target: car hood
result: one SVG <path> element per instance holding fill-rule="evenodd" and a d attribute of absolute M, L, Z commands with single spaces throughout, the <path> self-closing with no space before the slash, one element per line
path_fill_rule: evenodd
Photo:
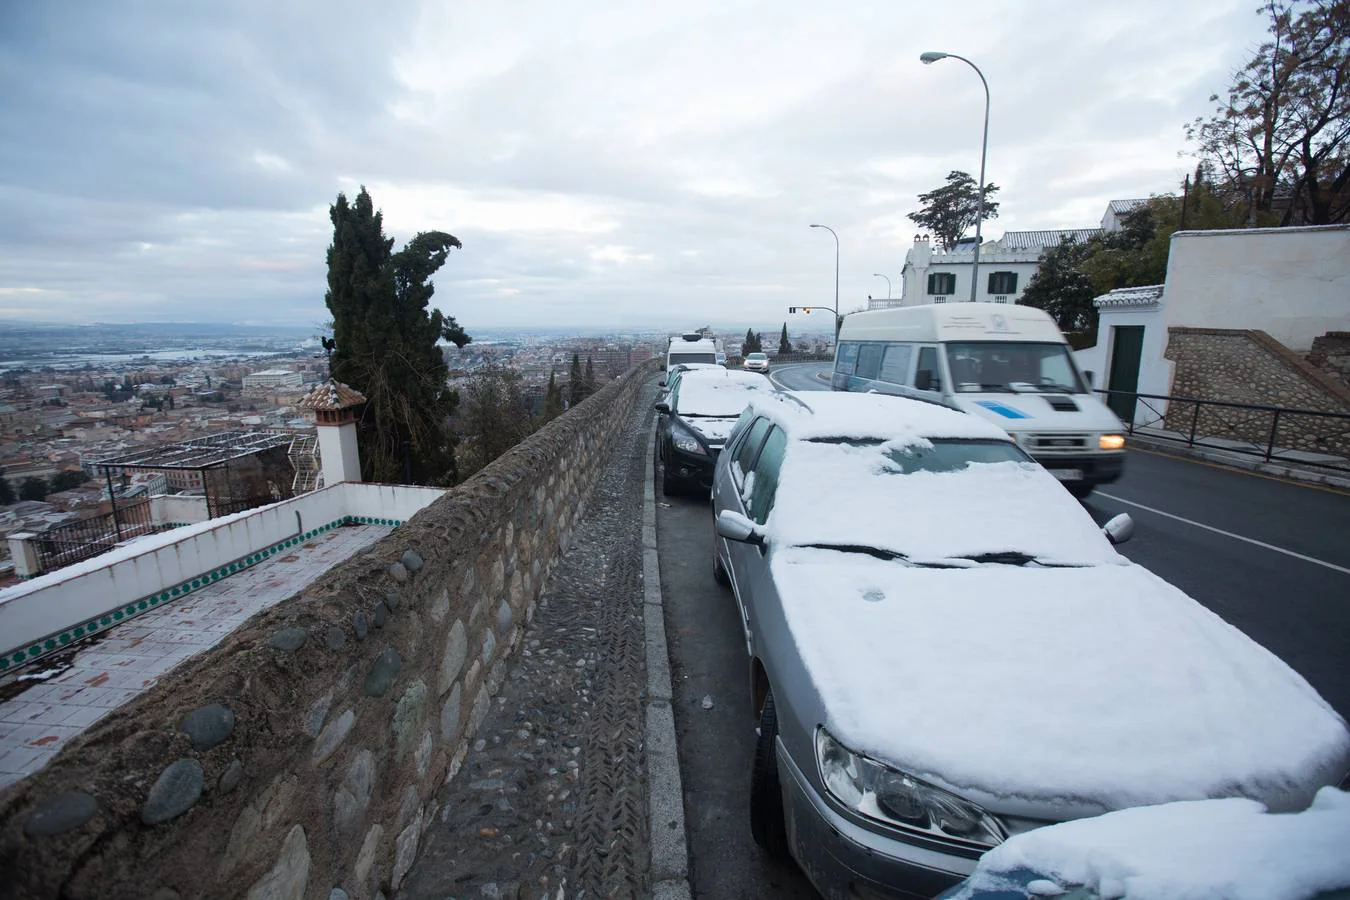
<path fill-rule="evenodd" d="M 1059 569 L 990 565 L 969 569 L 922 569 L 831 550 L 782 548 L 771 551 L 770 563 L 788 627 L 824 710 L 824 726 L 855 751 L 934 781 L 998 810 L 1054 819 L 1167 801 L 1239 795 L 1263 801 L 1276 811 L 1304 808 L 1318 787 L 1341 778 L 1350 762 L 1350 735 L 1343 721 L 1305 680 L 1283 662 L 1179 590 L 1135 564 Z"/>
<path fill-rule="evenodd" d="M 681 422 L 700 435 L 707 444 L 712 447 L 720 447 L 724 445 L 739 418 L 738 417 L 703 417 L 681 418 Z"/>

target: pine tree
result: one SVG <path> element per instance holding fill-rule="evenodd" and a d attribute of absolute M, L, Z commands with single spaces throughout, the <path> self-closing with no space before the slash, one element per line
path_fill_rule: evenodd
<path fill-rule="evenodd" d="M 585 396 L 593 395 L 597 389 L 597 384 L 592 357 L 588 356 L 586 362 L 583 379 L 585 387 Z"/>
<path fill-rule="evenodd" d="M 1081 271 L 1081 266 L 1093 251 L 1092 244 L 1080 244 L 1067 237 L 1061 244 L 1046 251 L 1019 302 L 1024 305 L 1042 309 L 1052 316 L 1061 330 L 1068 333 L 1080 332 L 1095 333 L 1097 326 L 1097 311 L 1092 301 L 1097 295 L 1089 277 Z"/>
<path fill-rule="evenodd" d="M 542 417 L 545 422 L 552 420 L 562 413 L 563 407 L 561 393 L 556 384 L 555 374 L 551 371 L 545 395 Z"/>
<path fill-rule="evenodd" d="M 792 345 L 789 340 L 786 326 L 784 322 L 780 336 L 778 350 L 779 354 L 790 354 L 794 351 Z"/>
<path fill-rule="evenodd" d="M 471 340 L 454 319 L 427 307 L 435 289 L 427 280 L 443 265 L 451 249 L 462 247 L 458 239 L 443 232 L 418 233 L 400 252 L 392 253 L 393 239 L 384 236 L 381 218 L 364 186 L 353 203 L 340 193 L 329 214 L 335 230 L 328 254 L 328 290 L 324 300 L 333 316 L 334 347 L 330 370 L 334 378 L 363 393 L 367 399 L 357 426 L 363 478 L 370 481 L 446 484 L 455 482 L 454 439 L 448 425 L 458 397 L 447 385 L 448 368 L 437 342 L 443 338 L 461 347 Z"/>
<path fill-rule="evenodd" d="M 574 352 L 569 369 L 568 394 L 569 407 L 575 406 L 585 398 L 585 386 L 584 377 L 579 355 Z"/>

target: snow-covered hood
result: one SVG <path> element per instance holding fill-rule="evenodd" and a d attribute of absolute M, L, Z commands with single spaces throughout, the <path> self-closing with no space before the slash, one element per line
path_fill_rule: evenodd
<path fill-rule="evenodd" d="M 711 448 L 720 448 L 725 444 L 739 417 L 693 417 L 687 418 L 681 417 L 681 422 L 697 433 Z"/>
<path fill-rule="evenodd" d="M 1018 393 L 956 393 L 951 398 L 960 409 L 992 423 L 1010 432 L 1022 432 L 1026 431 L 1095 433 L 1120 431 L 1123 427 L 1113 412 L 1095 396 L 1083 394 L 1068 394 L 1052 395 L 1031 391 Z M 1066 397 L 1078 410 L 1056 409 L 1051 402 L 1052 396 L 1062 405 Z"/>
<path fill-rule="evenodd" d="M 959 472 L 889 475 L 877 473 L 885 463 L 881 447 L 795 442 L 788 449 L 773 510 L 767 524 L 769 537 L 785 545 L 824 543 L 865 545 L 892 551 L 920 560 L 1016 551 L 1050 562 L 1082 564 L 1125 564 L 1084 508 L 1039 465 L 1013 462 L 973 465 Z"/>
<path fill-rule="evenodd" d="M 1053 569 L 992 565 L 969 569 L 924 569 L 831 550 L 774 548 L 770 564 L 789 629 L 825 711 L 825 727 L 852 749 L 948 786 L 995 809 L 1015 805 L 1068 815 L 1186 799 L 1241 795 L 1261 800 L 1277 811 L 1304 808 L 1318 787 L 1342 777 L 1350 763 L 1350 736 L 1345 723 L 1300 675 L 1245 635 L 1154 574 L 1133 564 Z"/>

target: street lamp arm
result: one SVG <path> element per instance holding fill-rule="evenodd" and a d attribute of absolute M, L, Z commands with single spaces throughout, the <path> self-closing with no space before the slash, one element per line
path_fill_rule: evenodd
<path fill-rule="evenodd" d="M 838 234 L 830 226 L 821 224 L 811 224 L 810 228 L 822 228 L 830 232 L 834 238 L 836 246 L 835 285 L 835 295 L 834 310 L 836 330 L 836 337 L 837 337 L 840 325 L 839 310 L 839 271 L 840 249 Z"/>

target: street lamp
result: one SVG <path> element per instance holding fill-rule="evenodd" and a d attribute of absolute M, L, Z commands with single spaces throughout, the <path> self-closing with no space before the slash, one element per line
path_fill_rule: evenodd
<path fill-rule="evenodd" d="M 836 246 L 835 289 L 835 294 L 834 311 L 837 337 L 840 328 L 839 311 L 839 240 L 836 232 L 829 225 L 815 224 L 811 224 L 810 228 L 822 228 L 830 232 L 834 238 Z"/>
<path fill-rule="evenodd" d="M 988 84 L 981 70 L 972 62 L 964 57 L 951 53 L 930 51 L 921 54 L 920 59 L 923 64 L 928 65 L 945 58 L 955 58 L 969 65 L 980 77 L 986 96 L 978 194 L 976 229 L 976 237 L 970 294 L 970 301 L 975 302 L 981 244 L 981 230 L 984 206 L 985 186 L 985 165 L 986 161 L 990 99 Z"/>
<path fill-rule="evenodd" d="M 874 277 L 881 277 L 887 281 L 888 287 L 887 299 L 889 302 L 892 298 L 891 289 L 891 282 L 888 276 L 884 274 L 878 273 L 873 273 Z"/>

